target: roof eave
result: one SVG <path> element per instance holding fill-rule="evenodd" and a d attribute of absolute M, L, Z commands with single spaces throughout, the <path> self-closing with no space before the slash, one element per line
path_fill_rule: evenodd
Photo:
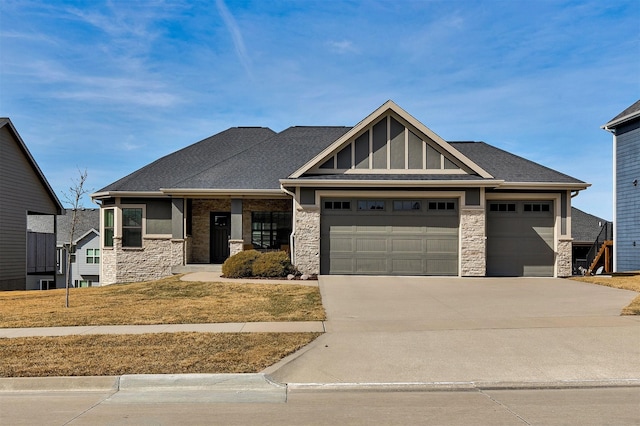
<path fill-rule="evenodd" d="M 616 127 L 627 122 L 635 119 L 640 117 L 640 111 L 636 111 L 627 115 L 611 121 L 600 127 L 603 129 L 610 132 L 614 132 Z"/>
<path fill-rule="evenodd" d="M 168 196 L 161 191 L 103 191 L 90 194 L 92 201 L 95 201 L 108 198 L 123 197 L 143 197 L 150 198 L 157 197 L 159 198 Z"/>
<path fill-rule="evenodd" d="M 504 182 L 498 189 L 511 189 L 528 190 L 551 189 L 582 190 L 584 190 L 591 186 L 591 183 L 579 182 L 570 183 L 560 182 Z"/>
<path fill-rule="evenodd" d="M 413 180 L 339 180 L 313 179 L 280 179 L 281 186 L 290 187 L 309 187 L 313 186 L 332 187 L 500 187 L 505 181 L 496 179 L 488 180 L 451 180 L 435 181 Z"/>
<path fill-rule="evenodd" d="M 212 189 L 190 188 L 160 188 L 164 195 L 181 196 L 191 196 L 210 197 L 229 196 L 237 198 L 290 198 L 290 196 L 282 192 L 281 189 Z"/>

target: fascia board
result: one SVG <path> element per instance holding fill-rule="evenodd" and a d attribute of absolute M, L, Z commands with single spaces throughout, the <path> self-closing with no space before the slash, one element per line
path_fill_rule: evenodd
<path fill-rule="evenodd" d="M 106 192 L 101 192 L 90 194 L 91 199 L 95 201 L 100 199 L 116 197 L 139 197 L 152 198 L 156 197 L 160 198 L 168 196 L 164 192 L 160 191 L 104 191 Z"/>
<path fill-rule="evenodd" d="M 591 184 L 582 182 L 580 183 L 573 183 L 551 182 L 506 182 L 500 186 L 500 189 L 523 189 L 527 190 L 550 189 L 584 190 L 591 186 Z"/>
<path fill-rule="evenodd" d="M 490 179 L 494 177 L 491 175 L 460 152 L 406 111 L 389 99 L 388 101 L 378 108 L 341 137 L 331 144 L 290 176 L 292 178 L 296 178 L 301 176 L 312 168 L 338 148 L 374 122 L 384 114 L 390 110 L 406 121 L 412 126 L 424 134 L 435 143 L 443 150 L 461 162 L 467 167 L 485 179 Z"/>
<path fill-rule="evenodd" d="M 489 187 L 494 188 L 499 187 L 505 182 L 502 180 L 453 180 L 435 181 L 413 180 L 340 180 L 340 181 L 320 179 L 280 179 L 281 186 L 294 187 L 400 187 Z"/>
<path fill-rule="evenodd" d="M 166 195 L 191 196 L 231 196 L 239 198 L 254 198 L 258 197 L 263 198 L 267 197 L 288 198 L 290 197 L 282 193 L 281 189 L 209 189 L 187 188 L 179 188 L 181 189 L 169 188 L 165 189 L 161 187 L 161 191 Z"/>
<path fill-rule="evenodd" d="M 635 111 L 635 112 L 611 121 L 600 127 L 605 130 L 610 131 L 614 130 L 617 126 L 626 122 L 640 117 L 640 111 Z"/>

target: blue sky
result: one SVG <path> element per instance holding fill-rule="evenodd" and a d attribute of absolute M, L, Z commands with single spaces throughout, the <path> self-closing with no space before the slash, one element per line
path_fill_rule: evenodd
<path fill-rule="evenodd" d="M 88 169 L 88 187 L 97 190 L 160 157 L 232 126 L 266 126 L 278 131 L 293 125 L 354 125 L 390 98 L 444 139 L 484 141 L 593 184 L 573 200 L 576 207 L 611 220 L 612 136 L 599 127 L 640 98 L 640 1 L 436 1 L 215 1 L 146 0 L 78 1 L 0 0 L 0 116 L 10 117 L 55 191 L 61 196 L 81 170 Z"/>

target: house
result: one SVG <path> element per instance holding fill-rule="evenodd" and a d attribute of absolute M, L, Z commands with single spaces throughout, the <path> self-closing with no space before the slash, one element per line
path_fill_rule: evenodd
<path fill-rule="evenodd" d="M 613 134 L 613 157 L 614 207 L 613 211 L 614 219 L 613 264 L 614 272 L 633 271 L 640 271 L 640 188 L 639 184 L 640 176 L 640 99 L 601 127 Z"/>
<path fill-rule="evenodd" d="M 42 234 L 27 234 L 27 216 L 33 214 L 55 215 L 61 213 L 63 207 L 9 118 L 0 118 L 0 286 L 0 290 L 26 290 L 27 275 L 37 273 L 55 276 L 55 238 Z M 51 231 L 55 231 L 55 221 Z"/>
<path fill-rule="evenodd" d="M 74 231 L 73 245 L 75 251 L 71 256 L 70 273 L 71 277 L 70 286 L 75 287 L 82 287 L 99 286 L 100 242 L 99 234 L 100 218 L 100 210 L 95 208 L 90 209 L 83 208 L 76 210 L 76 223 Z M 56 271 L 55 282 L 50 276 L 32 275 L 28 276 L 27 289 L 43 289 L 66 288 L 66 269 L 70 234 L 73 215 L 72 209 L 66 209 L 64 215 L 57 216 L 56 251 Z M 50 228 L 51 216 L 45 216 L 33 215 L 28 218 L 28 227 L 31 232 L 46 232 Z"/>
<path fill-rule="evenodd" d="M 353 127 L 291 127 L 277 134 L 268 128 L 235 127 L 229 129 L 155 161 L 91 195 L 101 206 L 102 284 L 153 279 L 171 274 L 172 267 L 188 264 L 221 263 L 231 255 L 247 248 L 290 251 L 293 263 L 304 273 L 337 274 L 489 276 L 569 276 L 572 271 L 571 198 L 589 184 L 481 142 L 447 142 L 393 102 L 388 101 Z"/>
<path fill-rule="evenodd" d="M 601 265 L 604 272 L 611 273 L 613 261 L 611 254 L 611 245 L 606 244 L 612 240 L 613 230 L 613 226 L 612 222 L 606 220 L 582 211 L 572 206 L 571 220 L 572 221 L 573 253 L 573 272 L 576 276 L 582 273 L 579 269 L 581 267 L 585 272 L 590 271 L 595 272 Z"/>

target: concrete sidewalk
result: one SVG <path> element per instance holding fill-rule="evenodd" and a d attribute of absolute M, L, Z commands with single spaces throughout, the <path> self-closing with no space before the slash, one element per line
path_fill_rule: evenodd
<path fill-rule="evenodd" d="M 182 324 L 134 325 L 77 326 L 71 327 L 8 328 L 0 328 L 0 338 L 9 338 L 43 336 L 57 336 L 103 334 L 134 334 L 157 333 L 192 332 L 221 333 L 246 333 L 269 332 L 325 332 L 324 321 L 299 321 L 295 322 L 253 322 L 231 323 Z"/>

